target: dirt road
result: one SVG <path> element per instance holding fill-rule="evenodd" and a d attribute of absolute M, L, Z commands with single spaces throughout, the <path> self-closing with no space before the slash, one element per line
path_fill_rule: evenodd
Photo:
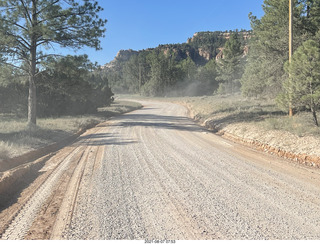
<path fill-rule="evenodd" d="M 305 167 L 234 144 L 206 131 L 199 127 L 186 117 L 187 112 L 184 107 L 170 103 L 144 102 L 144 108 L 116 118 L 88 131 L 75 143 L 63 149 L 50 159 L 42 170 L 45 177 L 31 195 L 3 234 L 1 239 L 21 239 L 25 238 L 56 239 L 188 239 L 320 239 L 320 170 Z"/>

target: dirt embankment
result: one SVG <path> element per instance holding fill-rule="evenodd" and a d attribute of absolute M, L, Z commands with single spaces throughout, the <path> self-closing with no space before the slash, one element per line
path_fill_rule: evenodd
<path fill-rule="evenodd" d="M 289 132 L 278 130 L 268 130 L 252 123 L 240 122 L 230 124 L 222 123 L 216 123 L 217 119 L 213 116 L 206 117 L 202 116 L 193 108 L 192 104 L 184 102 L 180 102 L 178 103 L 188 108 L 188 116 L 202 126 L 226 138 L 239 143 L 244 144 L 259 150 L 275 155 L 277 155 L 283 158 L 295 161 L 305 165 L 320 168 L 320 141 L 318 138 L 311 136 L 306 136 L 300 137 Z"/>

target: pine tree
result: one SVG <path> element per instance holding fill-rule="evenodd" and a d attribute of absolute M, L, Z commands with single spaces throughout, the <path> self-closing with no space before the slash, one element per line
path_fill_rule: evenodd
<path fill-rule="evenodd" d="M 189 57 L 187 57 L 187 59 L 181 61 L 180 64 L 181 70 L 183 73 L 187 82 L 191 82 L 194 81 L 195 77 L 197 73 L 197 67 L 193 60 Z"/>
<path fill-rule="evenodd" d="M 294 108 L 298 109 L 302 107 L 306 107 L 311 111 L 316 125 L 319 126 L 317 115 L 317 111 L 319 107 L 320 103 L 320 69 L 319 71 L 320 63 L 320 48 L 319 43 L 313 40 L 309 40 L 305 42 L 301 45 L 293 55 L 291 63 L 287 62 L 285 66 L 285 69 L 288 74 L 290 74 L 289 79 L 284 82 L 284 88 L 285 92 L 279 96 L 278 102 L 286 105 L 290 102 Z"/>
<path fill-rule="evenodd" d="M 49 54 L 41 51 L 42 50 L 49 49 L 55 44 L 65 47 L 70 47 L 76 49 L 86 46 L 101 49 L 100 44 L 99 37 L 102 37 L 105 31 L 104 27 L 106 20 L 99 19 L 98 15 L 102 8 L 98 6 L 97 1 L 85 0 L 81 1 L 73 0 L 64 1 L 48 0 L 0 0 L 0 51 L 4 56 L 6 64 L 19 68 L 23 68 L 29 78 L 28 117 L 28 123 L 30 127 L 36 125 L 36 77 L 40 70 L 39 65 Z"/>
<path fill-rule="evenodd" d="M 283 65 L 288 59 L 288 34 L 289 12 L 288 0 L 265 0 L 263 5 L 264 15 L 260 20 L 258 19 L 250 13 L 249 16 L 254 35 L 254 37 L 251 41 L 248 62 L 245 69 L 244 75 L 241 81 L 243 94 L 247 96 L 255 96 L 263 94 L 273 98 L 282 90 L 282 83 L 286 78 L 286 74 L 283 69 Z M 307 37 L 308 32 L 304 26 L 305 3 L 296 1 L 294 3 L 294 25 L 293 50 L 296 50 Z"/>
<path fill-rule="evenodd" d="M 139 91 L 141 75 L 141 66 L 137 55 L 133 55 L 124 65 L 123 70 L 123 78 L 126 85 L 128 89 L 128 92 L 133 93 L 138 93 Z"/>
<path fill-rule="evenodd" d="M 217 68 L 218 68 L 218 72 L 219 76 L 215 79 L 221 82 L 220 87 L 219 85 L 220 93 L 223 89 L 223 92 L 229 92 L 233 93 L 239 89 L 240 85 L 240 80 L 242 76 L 243 72 L 243 58 L 242 60 L 243 53 L 243 49 L 241 43 L 239 39 L 239 35 L 237 32 L 233 32 L 230 36 L 229 40 L 226 43 L 223 52 L 224 58 L 219 60 Z"/>
<path fill-rule="evenodd" d="M 315 36 L 319 30 L 320 24 L 320 0 L 303 0 L 304 8 L 303 19 L 302 23 L 302 27 L 308 34 L 309 32 L 309 36 Z"/>

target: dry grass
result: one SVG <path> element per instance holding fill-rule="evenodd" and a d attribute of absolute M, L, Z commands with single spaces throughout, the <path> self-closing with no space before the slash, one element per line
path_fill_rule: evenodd
<path fill-rule="evenodd" d="M 262 120 L 267 117 L 284 114 L 276 107 L 276 105 L 270 101 L 258 100 L 251 100 L 243 98 L 241 95 L 223 96 L 216 95 L 216 96 L 191 97 L 179 98 L 177 100 L 178 102 L 185 103 L 190 108 L 197 119 L 201 120 L 205 120 L 209 118 L 213 119 L 218 123 L 233 123 L 245 121 L 248 122 L 254 122 Z"/>
<path fill-rule="evenodd" d="M 316 126 L 315 125 L 311 114 L 306 112 L 302 112 L 298 114 L 290 118 L 291 117 L 285 116 L 276 116 L 268 118 L 266 118 L 262 123 L 261 121 L 260 126 L 264 126 L 266 129 L 273 130 L 280 130 L 287 131 L 300 137 L 308 136 L 312 136 L 320 138 L 320 128 Z"/>
<path fill-rule="evenodd" d="M 9 158 L 20 155 L 29 151 L 61 140 L 92 124 L 96 124 L 102 122 L 111 117 L 140 108 L 142 106 L 137 103 L 125 101 L 115 101 L 110 107 L 100 108 L 97 113 L 92 115 L 72 116 L 65 116 L 57 118 L 39 118 L 37 121 L 37 127 L 31 131 L 27 127 L 27 120 L 16 117 L 14 114 L 0 114 L 0 160 Z"/>
<path fill-rule="evenodd" d="M 312 155 L 320 156 L 320 128 L 316 126 L 313 122 L 311 113 L 307 112 L 301 112 L 292 117 L 288 117 L 288 115 L 279 109 L 274 103 L 261 100 L 248 100 L 243 98 L 239 95 L 235 96 L 213 96 L 203 97 L 181 98 L 174 100 L 187 105 L 190 109 L 194 118 L 198 120 L 201 124 L 208 126 L 212 129 L 217 131 L 222 130 L 227 133 L 248 142 L 257 141 L 265 145 L 280 149 L 286 152 L 290 152 L 295 154 Z"/>
<path fill-rule="evenodd" d="M 0 159 L 6 159 L 10 158 L 10 152 L 12 149 L 12 145 L 11 147 L 8 143 L 4 142 L 1 141 L 0 144 Z"/>
<path fill-rule="evenodd" d="M 208 120 L 215 124 L 217 128 L 222 129 L 231 124 L 246 124 L 245 132 L 250 125 L 254 125 L 260 128 L 264 131 L 276 130 L 289 132 L 300 137 L 308 136 L 312 136 L 320 138 L 320 128 L 315 126 L 313 122 L 311 113 L 305 112 L 300 112 L 291 118 L 287 116 L 287 114 L 280 110 L 273 101 L 254 99 L 246 99 L 239 94 L 237 95 L 218 95 L 212 96 L 192 97 L 170 98 L 156 98 L 159 100 L 177 102 L 187 105 L 190 109 L 195 119 L 201 122 Z"/>

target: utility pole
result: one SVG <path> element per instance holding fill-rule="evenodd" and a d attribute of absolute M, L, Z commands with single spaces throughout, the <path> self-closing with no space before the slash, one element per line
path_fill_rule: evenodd
<path fill-rule="evenodd" d="M 291 64 L 293 49 L 293 1 L 295 0 L 289 0 L 289 64 Z M 293 111 L 292 107 L 291 98 L 290 99 L 291 94 L 289 94 L 289 117 L 292 117 L 293 115 Z M 290 78 L 290 73 L 289 75 L 289 80 Z"/>
<path fill-rule="evenodd" d="M 289 0 L 289 63 L 291 63 L 292 55 L 292 51 L 293 35 L 293 0 Z"/>
<path fill-rule="evenodd" d="M 139 93 L 141 96 L 141 90 L 142 76 L 142 70 L 141 63 L 139 63 Z"/>

